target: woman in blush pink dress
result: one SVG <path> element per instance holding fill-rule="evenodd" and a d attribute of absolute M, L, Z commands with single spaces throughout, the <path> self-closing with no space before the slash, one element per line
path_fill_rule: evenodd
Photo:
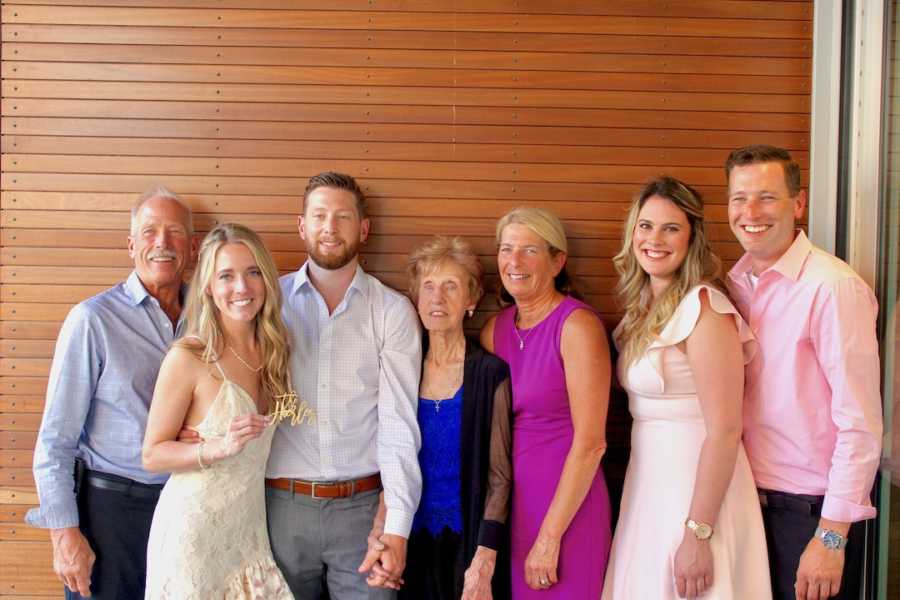
<path fill-rule="evenodd" d="M 719 277 L 721 263 L 709 247 L 704 226 L 702 201 L 692 189 L 673 178 L 662 177 L 649 183 L 633 204 L 626 223 L 623 247 L 614 260 L 620 275 L 618 290 L 626 313 L 613 335 L 619 351 L 618 378 L 629 394 L 629 409 L 633 416 L 631 456 L 602 600 L 701 598 L 708 600 L 771 599 L 766 545 L 757 493 L 741 439 L 744 363 L 751 358 L 756 345 L 749 330 L 724 292 Z"/>
<path fill-rule="evenodd" d="M 497 225 L 498 263 L 503 290 L 514 303 L 487 322 L 482 332 L 482 344 L 510 364 L 513 395 L 513 484 L 511 518 L 511 571 L 513 600 L 538 599 L 580 600 L 600 598 L 610 543 L 610 508 L 606 485 L 599 466 L 606 447 L 605 430 L 611 367 L 604 327 L 594 310 L 568 294 L 568 277 L 565 271 L 567 241 L 560 220 L 550 212 L 534 208 L 517 208 L 502 218 Z"/>

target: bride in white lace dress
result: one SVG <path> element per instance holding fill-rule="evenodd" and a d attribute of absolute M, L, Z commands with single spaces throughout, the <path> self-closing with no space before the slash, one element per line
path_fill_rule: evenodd
<path fill-rule="evenodd" d="M 267 415 L 272 399 L 288 392 L 287 339 L 279 317 L 281 300 L 275 264 L 259 237 L 251 229 L 235 224 L 218 225 L 204 239 L 186 303 L 186 336 L 172 347 L 161 367 L 149 415 L 143 450 L 144 465 L 148 470 L 172 472 L 157 505 L 149 538 L 146 599 L 292 599 L 289 589 L 272 556 L 266 525 L 264 490 L 264 472 L 274 429 Z M 177 441 L 182 426 L 195 429 L 204 441 L 198 444 Z"/>

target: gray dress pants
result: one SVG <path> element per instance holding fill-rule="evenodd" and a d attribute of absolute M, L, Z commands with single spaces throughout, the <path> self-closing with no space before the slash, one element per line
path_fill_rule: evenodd
<path fill-rule="evenodd" d="M 395 591 L 369 587 L 366 583 L 366 575 L 357 572 L 367 550 L 367 540 L 379 502 L 379 490 L 364 492 L 349 498 L 318 499 L 284 490 L 267 487 L 266 492 L 268 530 L 274 558 L 297 600 L 321 600 L 326 585 L 330 600 L 392 600 L 397 597 Z"/>

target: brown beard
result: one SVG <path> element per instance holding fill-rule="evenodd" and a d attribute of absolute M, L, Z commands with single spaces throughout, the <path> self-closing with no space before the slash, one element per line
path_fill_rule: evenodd
<path fill-rule="evenodd" d="M 319 252 L 317 242 L 307 243 L 307 252 L 310 259 L 319 267 L 328 270 L 337 270 L 345 266 L 349 263 L 358 255 L 359 249 L 359 242 L 344 243 L 343 252 L 336 254 L 330 254 L 326 255 Z"/>

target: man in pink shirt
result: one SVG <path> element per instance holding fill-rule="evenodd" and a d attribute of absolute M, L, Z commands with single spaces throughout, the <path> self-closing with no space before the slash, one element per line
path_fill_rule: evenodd
<path fill-rule="evenodd" d="M 877 302 L 871 290 L 847 264 L 811 244 L 805 234 L 795 228 L 805 209 L 806 195 L 800 188 L 800 169 L 786 150 L 769 146 L 750 146 L 733 151 L 727 160 L 729 225 L 746 253 L 728 274 L 729 291 L 759 341 L 758 351 L 745 372 L 744 441 L 759 492 L 767 538 L 774 597 L 779 600 L 818 600 L 828 598 L 858 598 L 864 543 L 864 521 L 876 517 L 870 494 L 879 459 L 882 430 L 879 363 L 876 330 Z"/>

